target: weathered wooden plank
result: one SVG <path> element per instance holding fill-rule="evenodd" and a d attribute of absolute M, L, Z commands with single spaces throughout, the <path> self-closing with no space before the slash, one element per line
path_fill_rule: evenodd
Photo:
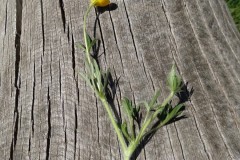
<path fill-rule="evenodd" d="M 119 79 L 114 102 L 117 111 L 122 119 L 120 101 L 125 96 L 133 99 L 134 103 L 149 99 L 156 89 L 160 89 L 163 96 L 158 100 L 161 101 L 168 94 L 168 90 L 165 86 L 167 74 L 173 62 L 177 64 L 178 71 L 189 88 L 193 87 L 194 91 L 190 101 L 186 102 L 186 118 L 168 125 L 157 132 L 151 140 L 141 151 L 136 159 L 240 159 L 240 136 L 239 132 L 240 118 L 240 99 L 239 95 L 240 87 L 240 64 L 240 35 L 233 23 L 224 0 L 215 1 L 201 0 L 145 0 L 141 1 L 113 0 L 119 6 L 116 10 L 103 12 L 96 20 L 96 13 L 91 12 L 88 24 L 88 32 L 101 40 L 99 55 L 99 64 L 104 69 L 110 68 L 113 79 Z M 79 76 L 79 72 L 84 72 L 84 60 L 83 53 L 76 45 L 82 41 L 83 14 L 88 5 L 88 0 L 80 1 L 69 1 L 65 0 L 53 1 L 2 0 L 0 8 L 0 93 L 0 121 L 0 154 L 2 159 L 123 159 L 117 138 L 102 105 L 94 95 L 91 90 Z"/>
<path fill-rule="evenodd" d="M 1 119 L 1 136 L 0 140 L 1 144 L 0 149 L 0 155 L 5 159 L 9 158 L 13 152 L 14 146 L 16 144 L 16 140 L 17 136 L 16 133 L 19 127 L 18 123 L 19 121 L 19 111 L 18 107 L 19 91 L 19 79 L 18 75 L 19 69 L 18 67 L 19 51 L 20 44 L 19 43 L 19 28 L 19 16 L 16 16 L 16 12 L 19 11 L 16 6 L 16 1 L 2 1 L 1 9 L 0 10 L 1 14 L 0 18 L 1 24 L 1 40 L 0 44 L 1 48 L 0 53 L 1 67 L 0 82 L 1 80 L 0 95 L 1 107 L 0 111 Z"/>

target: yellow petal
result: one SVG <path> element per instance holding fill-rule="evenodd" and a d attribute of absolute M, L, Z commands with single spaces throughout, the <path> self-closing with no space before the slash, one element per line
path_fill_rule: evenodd
<path fill-rule="evenodd" d="M 91 5 L 93 5 L 99 7 L 104 7 L 110 4 L 110 1 L 108 0 L 91 0 Z"/>

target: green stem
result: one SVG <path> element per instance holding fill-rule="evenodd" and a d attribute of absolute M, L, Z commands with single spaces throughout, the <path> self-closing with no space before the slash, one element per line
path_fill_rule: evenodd
<path fill-rule="evenodd" d="M 91 62 L 90 53 L 90 49 L 87 42 L 87 30 L 86 32 L 87 24 L 87 18 L 91 10 L 94 6 L 91 4 L 88 8 L 84 16 L 83 32 L 84 36 L 84 40 L 86 49 L 85 49 L 88 62 L 89 62 L 90 65 Z"/>
<path fill-rule="evenodd" d="M 112 112 L 110 108 L 109 104 L 106 99 L 106 97 L 102 97 L 100 98 L 107 112 L 111 122 L 116 132 L 121 145 L 124 153 L 127 151 L 127 146 L 121 131 L 119 128 L 119 127 L 115 120 Z"/>
<path fill-rule="evenodd" d="M 146 122 L 149 116 L 150 111 L 148 109 L 147 112 L 146 116 L 144 120 L 144 124 Z"/>

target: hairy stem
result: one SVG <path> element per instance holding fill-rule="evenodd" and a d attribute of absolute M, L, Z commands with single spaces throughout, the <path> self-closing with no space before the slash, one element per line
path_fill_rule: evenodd
<path fill-rule="evenodd" d="M 110 108 L 109 104 L 106 99 L 106 97 L 103 97 L 99 99 L 102 101 L 102 102 L 107 112 L 111 122 L 116 132 L 121 145 L 124 153 L 126 152 L 127 148 L 127 146 L 121 131 L 119 128 L 118 124 L 116 122 L 112 112 Z"/>
<path fill-rule="evenodd" d="M 93 5 L 90 5 L 87 10 L 84 16 L 83 32 L 84 35 L 85 49 L 86 54 L 89 65 L 91 62 L 90 51 L 90 47 L 88 46 L 87 39 L 87 30 L 86 32 L 87 24 L 86 26 L 87 22 L 86 23 L 87 19 L 87 18 L 90 12 L 93 7 Z"/>

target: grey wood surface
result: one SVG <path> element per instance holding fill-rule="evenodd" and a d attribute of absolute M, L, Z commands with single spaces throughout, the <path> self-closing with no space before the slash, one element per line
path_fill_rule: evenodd
<path fill-rule="evenodd" d="M 94 32 L 94 23 L 96 22 L 96 38 L 101 40 L 99 63 L 103 69 L 110 68 L 113 78 L 119 78 L 119 86 L 116 91 L 116 97 L 114 101 L 118 111 L 121 112 L 120 101 L 123 96 L 131 98 L 136 103 L 150 98 L 156 89 L 160 88 L 163 96 L 160 101 L 168 94 L 168 90 L 165 86 L 166 76 L 170 69 L 173 62 L 177 65 L 178 70 L 185 83 L 188 83 L 188 89 L 195 89 L 190 101 L 186 102 L 186 109 L 183 113 L 187 118 L 168 125 L 159 130 L 141 152 L 137 159 L 158 160 L 217 160 L 240 159 L 240 36 L 230 15 L 224 0 L 111 0 L 119 7 L 115 10 L 105 12 L 98 17 L 100 21 L 96 21 L 96 13 L 92 11 L 90 15 L 88 31 L 92 36 Z M 120 147 L 115 133 L 101 104 L 90 89 L 80 77 L 78 72 L 84 72 L 83 52 L 76 45 L 82 41 L 83 15 L 88 5 L 88 0 L 0 0 L 0 143 L 0 159 L 29 160 L 45 159 L 60 160 L 65 159 L 72 160 L 76 159 L 83 160 L 91 159 L 98 160 L 122 159 Z"/>

